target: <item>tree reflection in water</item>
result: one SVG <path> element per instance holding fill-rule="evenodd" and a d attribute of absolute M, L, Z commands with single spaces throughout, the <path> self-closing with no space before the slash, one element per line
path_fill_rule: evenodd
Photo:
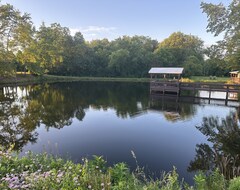
<path fill-rule="evenodd" d="M 198 171 L 196 170 L 212 171 L 218 168 L 224 176 L 228 179 L 235 177 L 240 175 L 240 129 L 238 117 L 238 114 L 232 112 L 225 118 L 221 119 L 217 117 L 204 117 L 203 120 L 202 125 L 197 127 L 201 133 L 205 135 L 210 143 L 208 144 L 200 144 L 196 145 L 196 155 L 194 160 L 189 163 L 188 171 Z"/>
<path fill-rule="evenodd" d="M 23 146 L 29 142 L 36 142 L 38 134 L 34 131 L 36 126 L 40 125 L 39 124 L 38 119 L 34 120 L 33 112 L 32 107 L 33 107 L 30 102 L 28 106 L 25 110 L 25 105 L 27 104 L 26 100 L 22 97 L 18 96 L 17 88 L 11 87 L 13 88 L 5 88 L 1 90 L 0 99 L 0 143 L 3 147 L 7 149 L 14 145 L 14 150 L 21 150 Z"/>
<path fill-rule="evenodd" d="M 129 117 L 140 111 L 148 109 L 148 92 L 145 84 L 123 83 L 112 83 L 83 82 L 79 83 L 63 83 L 47 85 L 47 84 L 22 87 L 5 87 L 0 90 L 0 143 L 7 149 L 14 144 L 14 150 L 21 150 L 29 142 L 36 143 L 38 135 L 34 130 L 42 124 L 48 130 L 52 128 L 60 129 L 67 126 L 71 125 L 74 117 L 81 121 L 85 118 L 85 110 L 91 108 L 97 110 L 101 109 L 106 110 L 110 108 L 115 110 L 118 117 L 125 118 Z M 139 109 L 138 104 L 140 104 L 141 109 Z"/>

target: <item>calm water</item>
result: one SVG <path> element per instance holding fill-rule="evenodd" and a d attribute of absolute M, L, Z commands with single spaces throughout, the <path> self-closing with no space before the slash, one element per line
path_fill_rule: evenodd
<path fill-rule="evenodd" d="M 136 154 L 139 165 L 146 168 L 147 172 L 159 177 L 162 170 L 169 171 L 175 165 L 181 177 L 190 183 L 195 171 L 202 169 L 213 169 L 221 165 L 221 161 L 217 161 L 217 156 L 227 157 L 235 160 L 225 167 L 230 177 L 234 172 L 232 168 L 238 168 L 240 147 L 239 110 L 236 103 L 228 104 L 231 106 L 225 106 L 223 101 L 213 102 L 194 100 L 188 98 L 176 100 L 175 98 L 149 96 L 149 87 L 148 83 L 92 82 L 77 82 L 75 83 L 63 83 L 18 87 L 11 87 L 0 88 L 0 143 L 7 148 L 11 144 L 15 144 L 15 148 L 23 153 L 29 150 L 37 153 L 45 151 L 71 159 L 76 162 L 80 161 L 82 157 L 91 157 L 91 155 L 102 155 L 107 160 L 109 165 L 119 162 L 126 162 L 133 169 L 137 168 L 131 150 Z"/>

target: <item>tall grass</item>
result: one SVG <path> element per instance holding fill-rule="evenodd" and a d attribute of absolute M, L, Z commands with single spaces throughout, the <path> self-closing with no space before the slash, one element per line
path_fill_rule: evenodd
<path fill-rule="evenodd" d="M 135 172 L 131 172 L 128 166 L 124 163 L 118 163 L 110 167 L 107 167 L 106 162 L 101 156 L 93 156 L 92 160 L 84 159 L 83 158 L 81 163 L 76 164 L 69 160 L 64 160 L 60 158 L 49 155 L 45 153 L 39 154 L 34 154 L 30 152 L 21 158 L 8 151 L 0 150 L 0 189 L 11 189 L 52 190 L 87 190 L 91 189 L 100 190 L 226 190 L 224 189 L 235 190 L 240 189 L 240 178 L 236 178 L 230 181 L 225 180 L 222 174 L 217 170 L 208 175 L 201 173 L 197 174 L 194 178 L 195 183 L 192 187 L 179 178 L 176 167 L 174 167 L 172 171 L 166 173 L 158 179 L 153 180 L 152 178 L 143 177 L 143 170 L 137 168 Z"/>

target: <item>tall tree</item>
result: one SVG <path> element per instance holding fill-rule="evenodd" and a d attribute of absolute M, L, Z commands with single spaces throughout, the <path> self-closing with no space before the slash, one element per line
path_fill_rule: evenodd
<path fill-rule="evenodd" d="M 54 72 L 55 69 L 59 66 L 60 66 L 63 61 L 63 56 L 65 44 L 66 40 L 70 34 L 69 28 L 63 27 L 59 24 L 55 23 L 51 24 L 50 27 L 45 26 L 44 22 L 40 27 L 38 33 L 37 31 L 36 38 L 37 42 L 35 51 L 38 61 L 39 62 L 41 67 L 44 69 L 46 73 L 49 72 Z"/>
<path fill-rule="evenodd" d="M 108 69 L 109 57 L 111 53 L 110 42 L 106 39 L 102 39 L 104 40 L 94 40 L 89 43 L 89 47 L 93 49 L 92 50 L 94 53 L 94 57 L 93 62 L 95 69 L 96 76 L 107 76 L 108 74 Z"/>
<path fill-rule="evenodd" d="M 116 64 L 113 64 L 114 60 L 118 57 L 118 64 L 119 68 L 122 67 L 126 67 L 119 73 L 118 71 L 118 76 L 139 77 L 146 76 L 149 69 L 151 65 L 153 58 L 153 51 L 155 50 L 156 46 L 156 41 L 149 38 L 150 37 L 138 36 L 131 37 L 127 36 L 123 36 L 122 38 L 119 38 L 115 40 L 111 43 L 112 53 L 110 57 L 111 58 L 109 64 L 111 69 L 112 64 L 116 66 Z M 124 61 L 122 63 L 119 57 L 121 53 Z M 125 54 L 126 57 L 123 56 Z"/>
<path fill-rule="evenodd" d="M 203 58 L 204 53 L 203 42 L 201 39 L 195 36 L 191 35 L 187 35 L 183 33 L 179 32 L 174 32 L 167 38 L 161 42 L 159 43 L 158 47 L 154 52 L 154 66 L 185 66 L 183 65 L 190 61 L 188 60 L 194 60 L 190 58 L 187 57 L 192 57 L 192 56 L 196 57 L 195 61 L 196 60 L 200 61 L 200 64 L 202 64 L 204 59 Z M 196 63 L 192 62 L 190 67 L 199 67 L 196 65 L 192 65 Z M 192 75 L 196 73 L 188 73 Z"/>
<path fill-rule="evenodd" d="M 12 65 L 15 59 L 15 53 L 19 50 L 21 50 L 25 48 L 29 41 L 30 41 L 33 28 L 30 15 L 26 13 L 23 14 L 19 11 L 9 4 L 3 5 L 0 4 L 0 59 L 1 75 L 12 75 L 14 72 L 14 68 Z"/>
<path fill-rule="evenodd" d="M 203 12 L 207 14 L 208 20 L 207 31 L 213 33 L 215 37 L 216 36 L 220 35 L 218 34 L 223 34 L 223 40 L 222 40 L 218 42 L 218 46 L 224 51 L 221 52 L 225 54 L 225 58 L 230 64 L 232 70 L 236 69 L 240 69 L 240 21 L 239 23 L 240 17 L 240 1 L 238 0 L 232 0 L 232 2 L 227 6 L 225 6 L 221 3 L 214 5 L 216 4 L 202 2 L 201 5 Z"/>

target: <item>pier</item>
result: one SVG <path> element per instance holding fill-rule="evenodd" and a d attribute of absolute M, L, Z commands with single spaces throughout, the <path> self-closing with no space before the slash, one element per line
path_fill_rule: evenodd
<path fill-rule="evenodd" d="M 210 83 L 190 82 L 183 82 L 157 81 L 151 81 L 150 84 L 150 94 L 162 94 L 160 95 L 169 94 L 174 94 L 178 96 L 181 96 L 182 92 L 186 91 L 190 91 L 193 95 L 198 91 L 207 91 L 208 93 L 208 97 L 205 97 L 205 99 L 209 99 L 209 101 L 212 99 L 218 100 L 216 99 L 222 100 L 229 101 L 229 99 L 230 95 L 235 94 L 233 93 L 238 94 L 240 91 L 240 85 L 238 84 L 234 84 L 214 83 Z M 226 93 L 225 97 L 221 98 L 216 98 L 212 97 L 212 92 L 224 92 Z M 238 101 L 237 98 L 236 96 L 236 101 Z M 231 99 L 231 101 L 235 101 L 233 100 Z"/>

